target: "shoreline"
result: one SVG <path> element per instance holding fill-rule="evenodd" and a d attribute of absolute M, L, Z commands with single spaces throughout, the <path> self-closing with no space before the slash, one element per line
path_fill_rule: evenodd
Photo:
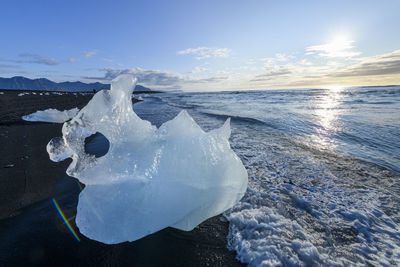
<path fill-rule="evenodd" d="M 77 107 L 81 108 L 91 99 L 92 95 L 69 94 L 61 95 L 25 95 L 18 98 L 17 93 L 11 94 L 7 93 L 0 95 L 0 145 L 5 153 L 0 160 L 0 265 L 12 266 L 27 265 L 55 265 L 60 266 L 83 265 L 116 266 L 139 265 L 212 266 L 243 266 L 235 259 L 236 253 L 227 249 L 228 222 L 220 215 L 209 219 L 189 232 L 167 228 L 136 241 L 112 245 L 107 245 L 89 239 L 77 232 L 82 241 L 77 242 L 63 223 L 51 202 L 52 197 L 57 200 L 67 217 L 72 218 L 76 213 L 76 207 L 80 190 L 76 179 L 66 175 L 65 171 L 71 160 L 51 162 L 45 148 L 50 139 L 61 135 L 62 124 L 21 121 L 21 116 L 40 110 L 55 108 L 62 110 Z M 73 228 L 78 231 L 72 219 Z"/>

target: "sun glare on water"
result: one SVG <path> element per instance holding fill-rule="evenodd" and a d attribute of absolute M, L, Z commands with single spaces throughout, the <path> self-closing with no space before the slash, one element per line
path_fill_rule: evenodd
<path fill-rule="evenodd" d="M 337 146 L 330 136 L 339 130 L 340 126 L 337 124 L 338 118 L 340 115 L 340 111 L 339 107 L 343 97 L 341 91 L 345 90 L 345 86 L 337 85 L 330 85 L 323 88 L 327 89 L 315 102 L 315 109 L 314 111 L 317 119 L 316 122 L 319 126 L 316 134 L 312 136 L 312 139 L 323 148 L 328 148 L 333 149 Z"/>
<path fill-rule="evenodd" d="M 339 92 L 343 90 L 345 87 L 340 85 L 328 85 L 330 86 L 326 86 L 325 88 L 330 90 L 331 91 L 335 92 Z"/>

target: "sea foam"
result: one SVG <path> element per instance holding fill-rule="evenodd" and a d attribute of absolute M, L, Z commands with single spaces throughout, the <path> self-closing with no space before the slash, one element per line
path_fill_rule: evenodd
<path fill-rule="evenodd" d="M 140 119 L 132 109 L 131 95 L 137 81 L 132 75 L 121 75 L 112 81 L 111 90 L 97 92 L 90 102 L 70 121 L 64 123 L 62 131 L 63 137 L 53 138 L 46 147 L 52 161 L 60 161 L 69 157 L 73 159 L 66 172 L 70 175 L 77 178 L 86 185 L 79 197 L 76 220 L 81 233 L 90 238 L 109 244 L 135 240 L 169 226 L 183 230 L 190 230 L 208 218 L 220 214 L 235 205 L 243 196 L 246 190 L 248 179 L 246 170 L 241 161 L 231 148 L 228 140 L 230 136 L 229 118 L 222 127 L 205 133 L 185 110 L 179 113 L 176 117 L 157 128 L 147 121 Z M 101 133 L 110 141 L 110 148 L 105 156 L 97 158 L 92 155 L 86 154 L 84 148 L 85 138 L 97 132 Z"/>

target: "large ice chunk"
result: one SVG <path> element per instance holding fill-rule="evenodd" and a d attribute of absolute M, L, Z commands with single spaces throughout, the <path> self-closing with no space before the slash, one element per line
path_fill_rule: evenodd
<path fill-rule="evenodd" d="M 47 122 L 62 123 L 69 120 L 75 116 L 79 111 L 79 109 L 78 108 L 74 108 L 69 110 L 60 111 L 56 109 L 50 109 L 37 111 L 31 114 L 26 115 L 21 118 L 26 121 L 37 122 L 37 121 L 42 122 Z"/>
<path fill-rule="evenodd" d="M 68 157 L 73 159 L 67 170 L 68 174 L 79 179 L 86 186 L 79 196 L 76 221 L 81 233 L 90 238 L 109 244 L 135 240 L 169 226 L 184 230 L 190 230 L 208 218 L 219 214 L 235 205 L 243 196 L 247 187 L 247 173 L 241 161 L 230 147 L 229 141 L 230 131 L 229 118 L 221 128 L 205 133 L 186 111 L 182 111 L 172 120 L 165 123 L 158 129 L 149 122 L 141 119 L 133 112 L 131 94 L 137 81 L 132 75 L 122 75 L 112 81 L 111 90 L 98 92 L 87 105 L 70 121 L 63 124 L 63 138 L 53 138 L 46 147 L 52 161 L 61 161 Z M 101 133 L 111 142 L 107 155 L 99 158 L 86 154 L 84 150 L 84 139 L 97 132 Z"/>

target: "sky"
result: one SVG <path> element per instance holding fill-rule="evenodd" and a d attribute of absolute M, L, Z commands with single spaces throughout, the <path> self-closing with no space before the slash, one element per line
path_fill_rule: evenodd
<path fill-rule="evenodd" d="M 0 77 L 24 76 L 31 78 L 47 78 L 54 81 L 75 81 L 108 83 L 121 73 L 134 73 L 140 83 L 153 89 L 195 91 L 247 90 L 400 84 L 400 0 L 362 1 L 352 0 L 340 1 L 267 1 L 246 0 L 158 1 L 73 1 L 34 1 L 2 0 L 0 16 L 1 39 L 0 44 Z"/>

